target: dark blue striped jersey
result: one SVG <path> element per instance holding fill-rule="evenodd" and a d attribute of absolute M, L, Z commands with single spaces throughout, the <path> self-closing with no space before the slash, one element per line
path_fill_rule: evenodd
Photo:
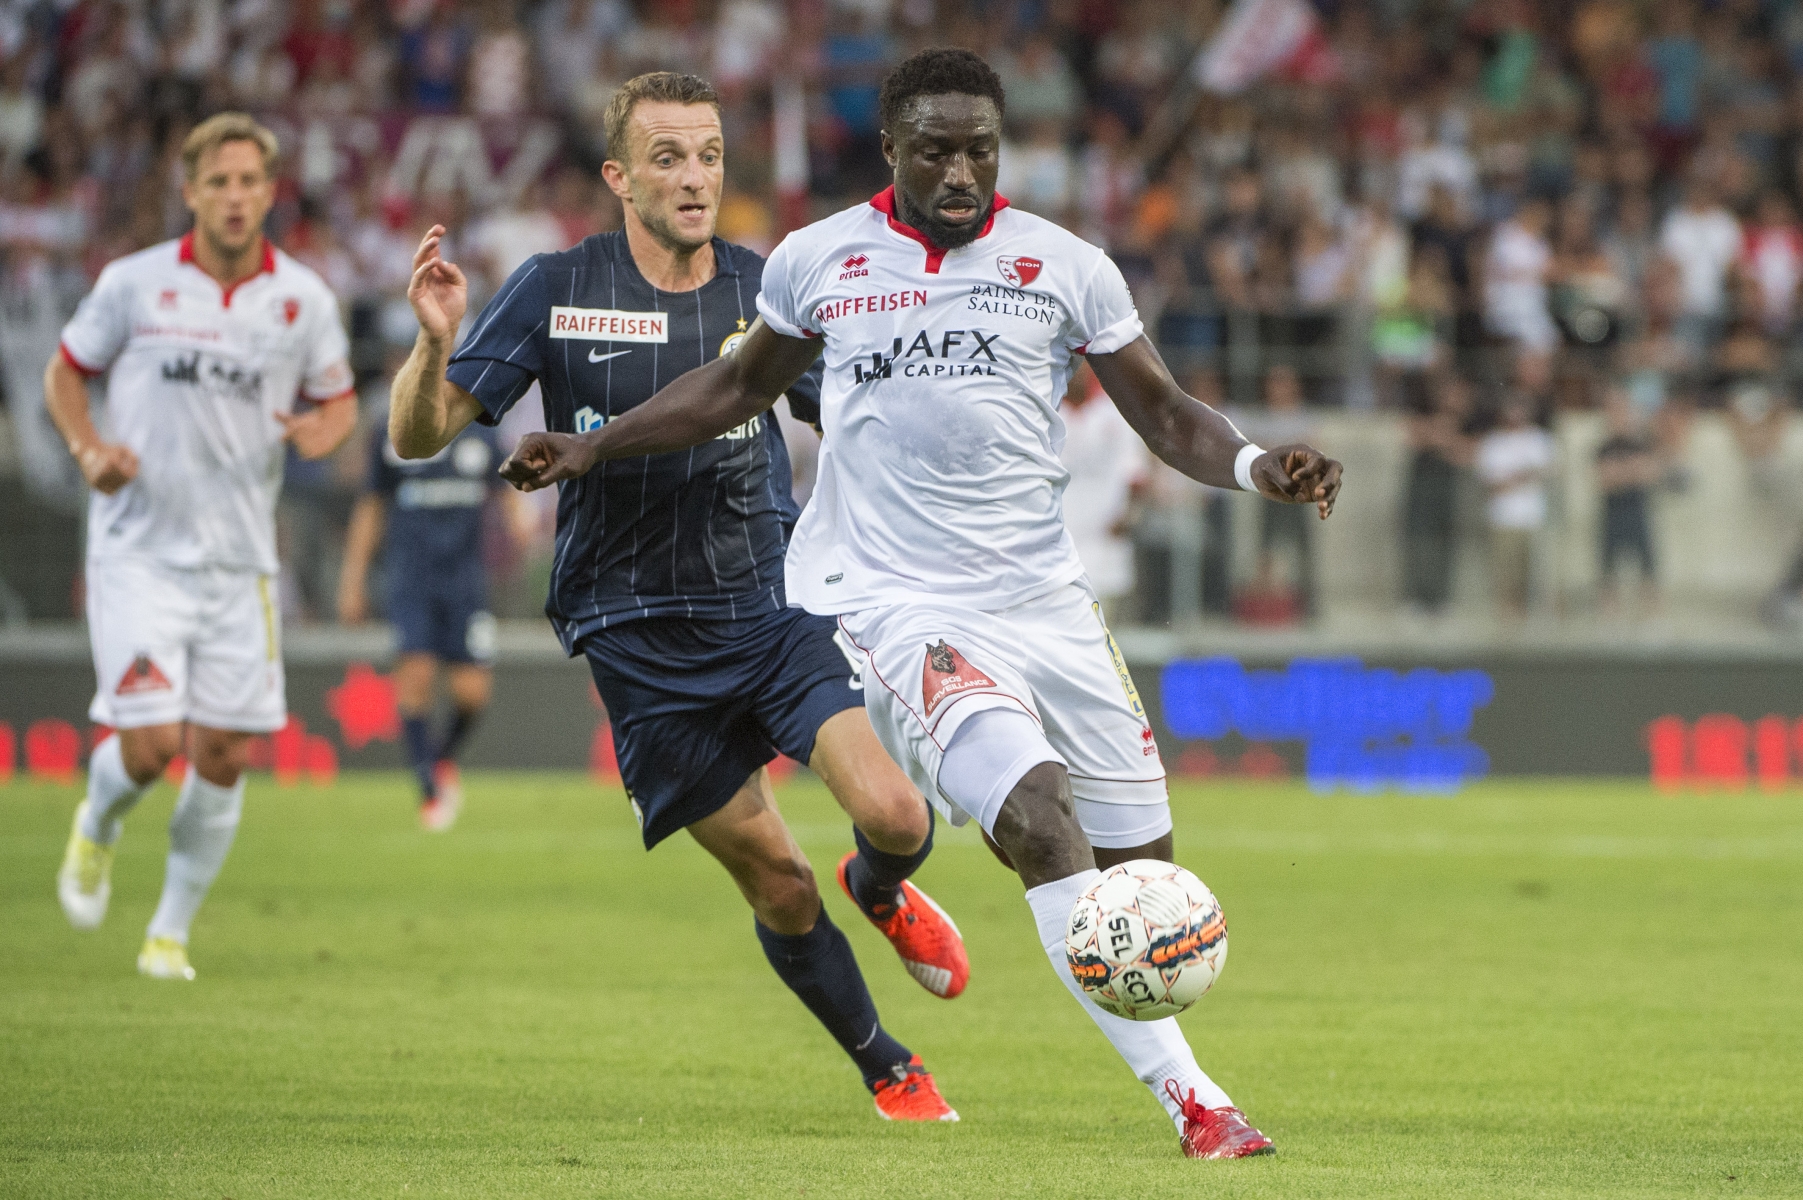
<path fill-rule="evenodd" d="M 601 463 L 586 476 L 560 484 L 552 580 L 546 610 L 569 653 L 588 632 L 656 615 L 735 620 L 786 608 L 782 558 L 796 518 L 790 462 L 773 413 L 767 413 L 704 445 L 680 452 Z M 664 293 L 648 284 L 632 260 L 623 231 L 590 237 L 569 251 L 536 256 L 518 268 L 483 310 L 448 366 L 447 377 L 483 404 L 482 423 L 495 424 L 537 379 L 541 386 L 546 427 L 553 432 L 586 432 L 645 401 L 679 375 L 733 350 L 755 317 L 764 261 L 753 251 L 714 239 L 717 275 L 697 291 Z M 817 364 L 788 394 L 792 413 L 817 425 L 821 367 Z"/>

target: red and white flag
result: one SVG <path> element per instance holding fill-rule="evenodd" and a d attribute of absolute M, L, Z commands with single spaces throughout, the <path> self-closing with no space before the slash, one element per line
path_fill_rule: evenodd
<path fill-rule="evenodd" d="M 1206 90 L 1228 95 L 1240 93 L 1266 74 L 1276 71 L 1290 77 L 1316 83 L 1329 81 L 1334 73 L 1334 65 L 1317 14 L 1307 0 L 1235 0 L 1213 39 L 1199 52 L 1192 67 L 1195 82 Z"/>

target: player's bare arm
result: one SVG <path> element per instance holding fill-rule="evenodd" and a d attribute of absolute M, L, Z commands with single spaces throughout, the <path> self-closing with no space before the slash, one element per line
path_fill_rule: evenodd
<path fill-rule="evenodd" d="M 676 451 L 699 445 L 764 413 L 802 376 L 823 348 L 818 340 L 789 337 L 773 330 L 760 318 L 754 322 L 737 351 L 683 374 L 642 404 L 586 434 L 531 433 L 525 436 L 501 468 L 501 475 L 523 491 L 533 491 L 586 473 L 600 461 Z"/>
<path fill-rule="evenodd" d="M 468 282 L 460 268 L 442 258 L 441 244 L 447 230 L 436 224 L 425 234 L 414 258 L 408 298 L 420 326 L 415 346 L 392 383 L 389 422 L 389 438 L 398 456 L 407 459 L 429 458 L 450 443 L 481 411 L 480 403 L 464 389 L 446 380 L 445 371 L 468 300 Z"/>
<path fill-rule="evenodd" d="M 106 495 L 112 495 L 136 477 L 139 467 L 138 456 L 126 445 L 106 442 L 95 427 L 90 416 L 86 378 L 68 359 L 60 347 L 47 365 L 44 382 L 46 406 L 53 423 L 63 438 L 89 486 Z"/>
<path fill-rule="evenodd" d="M 275 418 L 284 428 L 284 440 L 290 443 L 301 458 L 309 460 L 324 458 L 336 451 L 355 430 L 358 418 L 358 409 L 354 392 L 347 391 L 300 414 L 276 413 Z"/>
<path fill-rule="evenodd" d="M 381 495 L 367 494 L 358 499 L 354 507 L 347 532 L 345 550 L 336 602 L 339 622 L 349 625 L 361 624 L 368 616 L 367 582 L 369 567 L 380 544 L 386 520 L 386 508 Z"/>
<path fill-rule="evenodd" d="M 1238 488 L 1233 467 L 1238 454 L 1248 442 L 1224 415 L 1184 393 L 1149 340 L 1143 336 L 1114 353 L 1089 355 L 1088 360 L 1104 389 L 1133 428 L 1161 460 L 1199 482 L 1223 488 Z M 1282 503 L 1315 503 L 1323 520 L 1331 513 L 1341 485 L 1342 464 L 1305 445 L 1295 444 L 1272 448 L 1251 463 L 1250 476 L 1260 494 Z"/>

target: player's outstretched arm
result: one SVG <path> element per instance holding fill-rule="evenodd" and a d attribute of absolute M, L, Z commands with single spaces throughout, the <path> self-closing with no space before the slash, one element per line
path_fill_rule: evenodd
<path fill-rule="evenodd" d="M 414 348 L 392 383 L 389 422 L 389 438 L 398 456 L 407 459 L 429 458 L 447 445 L 483 410 L 475 397 L 445 379 L 445 372 L 468 301 L 468 283 L 460 268 L 441 257 L 440 246 L 447 230 L 436 224 L 426 233 L 416 253 L 407 297 L 421 327 Z"/>
<path fill-rule="evenodd" d="M 1099 382 L 1128 422 L 1161 460 L 1195 480 L 1222 488 L 1240 488 L 1235 472 L 1236 459 L 1248 442 L 1225 416 L 1182 392 L 1150 341 L 1143 336 L 1116 352 L 1087 356 Z M 1258 493 L 1282 503 L 1315 503 L 1323 520 L 1331 513 L 1341 486 L 1342 464 L 1305 445 L 1293 444 L 1269 449 L 1251 462 L 1249 475 Z"/>
<path fill-rule="evenodd" d="M 643 403 L 586 434 L 532 433 L 525 436 L 501 468 L 501 475 L 523 491 L 533 491 L 586 473 L 602 460 L 670 452 L 700 445 L 766 412 L 803 375 L 821 351 L 821 342 L 778 334 L 758 318 L 736 351 L 683 374 Z"/>

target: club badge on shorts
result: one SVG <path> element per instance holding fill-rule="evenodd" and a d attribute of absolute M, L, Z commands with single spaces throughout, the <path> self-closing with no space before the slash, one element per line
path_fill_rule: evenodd
<path fill-rule="evenodd" d="M 116 694 L 122 696 L 158 691 L 172 691 L 172 684 L 147 653 L 139 653 L 125 672 L 116 688 Z"/>
<path fill-rule="evenodd" d="M 931 715 L 938 705 L 949 698 L 970 690 L 996 688 L 994 681 L 966 661 L 962 655 L 941 638 L 937 645 L 926 644 L 927 655 L 924 666 L 922 692 L 926 714 Z"/>

